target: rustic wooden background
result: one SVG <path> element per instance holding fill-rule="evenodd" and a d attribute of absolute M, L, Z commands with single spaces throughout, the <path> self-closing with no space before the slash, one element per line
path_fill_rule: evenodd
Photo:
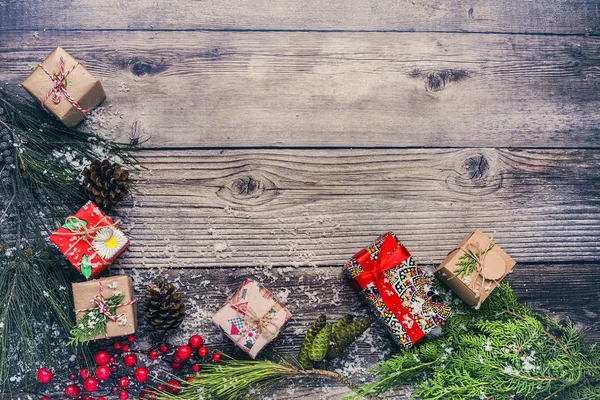
<path fill-rule="evenodd" d="M 322 311 L 334 316 L 367 310 L 341 276 L 340 267 L 350 256 L 386 230 L 394 229 L 422 265 L 434 266 L 473 228 L 495 233 L 498 241 L 519 263 L 509 279 L 521 300 L 558 318 L 569 316 L 584 329 L 590 342 L 600 340 L 600 2 L 596 0 L 501 1 L 487 0 L 304 0 L 177 0 L 4 0 L 0 2 L 0 80 L 17 84 L 57 45 L 62 45 L 101 80 L 109 98 L 86 124 L 87 129 L 125 142 L 139 136 L 144 149 L 138 155 L 145 168 L 134 200 L 119 209 L 133 243 L 114 269 L 134 276 L 140 295 L 146 282 L 164 275 L 178 282 L 187 297 L 189 314 L 180 337 L 197 330 L 214 345 L 233 350 L 210 326 L 210 316 L 245 276 L 255 276 L 285 298 L 295 317 L 273 347 L 288 355 L 298 348 L 302 329 Z M 348 373 L 381 359 L 391 348 L 381 327 L 375 327 L 337 367 Z M 344 389 L 324 390 L 336 386 L 326 382 L 280 392 L 277 398 L 337 398 Z"/>

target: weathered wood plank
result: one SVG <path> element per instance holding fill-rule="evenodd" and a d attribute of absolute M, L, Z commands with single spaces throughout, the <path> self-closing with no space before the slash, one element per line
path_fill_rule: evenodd
<path fill-rule="evenodd" d="M 149 147 L 401 147 L 422 146 L 451 147 L 597 147 L 600 140 L 600 37 L 591 37 L 422 33 L 221 32 L 39 32 L 39 38 L 28 32 L 3 32 L 0 41 L 0 67 L 3 81 L 19 83 L 56 44 L 60 43 L 102 80 L 109 99 L 91 122 L 99 132 L 126 140 L 135 121 L 140 121 Z"/>
<path fill-rule="evenodd" d="M 597 34 L 599 29 L 598 8 L 597 2 L 592 0 L 573 0 L 569 1 L 551 0 L 542 3 L 529 1 L 507 0 L 500 2 L 489 0 L 471 2 L 464 0 L 430 0 L 408 1 L 380 0 L 376 2 L 365 0 L 344 1 L 340 0 L 323 1 L 313 0 L 299 2 L 291 0 L 254 0 L 241 2 L 232 0 L 180 0 L 175 4 L 171 1 L 160 0 L 156 1 L 138 0 L 128 1 L 126 6 L 119 0 L 96 1 L 92 0 L 63 1 L 57 0 L 5 0 L 0 5 L 0 29 L 147 29 L 152 30 L 161 29 L 178 30 L 182 29 L 321 30 L 463 31 L 470 32 L 524 32 L 574 34 Z"/>
<path fill-rule="evenodd" d="M 600 152 L 592 150 L 423 149 L 398 150 L 263 150 L 147 151 L 140 153 L 140 161 L 147 169 L 141 176 L 133 208 L 121 207 L 122 218 L 134 237 L 127 256 L 118 260 L 124 266 L 149 267 L 168 264 L 172 267 L 339 265 L 381 233 L 393 229 L 421 263 L 437 263 L 472 229 L 479 228 L 488 233 L 495 231 L 497 240 L 518 262 L 600 261 Z"/>

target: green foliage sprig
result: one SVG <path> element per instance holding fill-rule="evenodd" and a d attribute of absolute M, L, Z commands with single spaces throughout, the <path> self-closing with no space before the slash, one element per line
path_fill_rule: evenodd
<path fill-rule="evenodd" d="M 458 276 L 460 277 L 465 276 L 470 276 L 475 271 L 481 256 L 491 250 L 495 245 L 495 243 L 491 243 L 485 251 L 476 253 L 471 250 L 466 250 L 464 255 L 461 256 L 456 264 L 459 267 L 449 279 L 453 279 Z"/>
<path fill-rule="evenodd" d="M 600 348 L 596 345 L 586 346 L 582 333 L 569 321 L 562 325 L 533 311 L 525 305 L 518 302 L 508 283 L 501 283 L 478 311 L 461 304 L 456 315 L 443 325 L 443 335 L 404 351 L 381 363 L 374 370 L 377 380 L 361 387 L 357 392 L 364 396 L 377 396 L 411 382 L 415 385 L 413 398 L 433 400 L 437 399 L 452 400 L 483 399 L 505 400 L 514 399 L 573 399 L 588 400 L 600 398 Z"/>
<path fill-rule="evenodd" d="M 107 322 L 102 314 L 96 309 L 85 312 L 83 317 L 78 320 L 72 328 L 70 332 L 70 339 L 68 343 L 70 345 L 78 345 L 94 339 L 100 335 L 104 334 L 107 326 Z M 114 315 L 117 314 L 117 307 L 124 299 L 125 295 L 121 293 L 113 295 L 105 300 L 109 312 Z"/>
<path fill-rule="evenodd" d="M 128 154 L 128 148 L 90 133 L 63 126 L 32 101 L 3 86 L 0 86 L 0 305 L 0 392 L 9 393 L 15 387 L 23 384 L 23 380 L 41 363 L 47 364 L 53 353 L 64 345 L 74 321 L 68 275 L 73 269 L 61 267 L 62 257 L 56 258 L 56 252 L 48 253 L 47 236 L 63 222 L 65 218 L 87 201 L 77 180 L 84 165 L 96 158 L 116 157 L 126 165 L 135 162 Z"/>

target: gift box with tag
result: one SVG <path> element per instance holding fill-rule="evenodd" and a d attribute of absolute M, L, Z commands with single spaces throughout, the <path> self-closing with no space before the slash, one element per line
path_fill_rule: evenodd
<path fill-rule="evenodd" d="M 436 276 L 448 286 L 462 299 L 468 304 L 478 309 L 485 300 L 497 286 L 515 266 L 516 262 L 490 238 L 479 230 L 475 230 L 464 238 L 454 250 L 450 252 L 446 258 L 435 271 Z"/>

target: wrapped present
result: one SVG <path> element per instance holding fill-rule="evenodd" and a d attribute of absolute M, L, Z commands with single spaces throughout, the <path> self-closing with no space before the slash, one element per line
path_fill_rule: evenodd
<path fill-rule="evenodd" d="M 137 300 L 134 295 L 132 280 L 129 276 L 111 276 L 111 277 L 72 284 L 74 302 L 76 317 L 76 323 L 71 332 L 71 337 L 79 342 L 104 338 L 114 337 L 133 334 L 136 330 L 137 310 L 135 304 Z"/>
<path fill-rule="evenodd" d="M 277 336 L 282 328 L 292 316 L 288 309 L 279 301 L 277 297 L 255 280 L 246 279 L 236 292 L 218 312 L 214 315 L 212 320 L 215 325 L 222 329 L 231 340 L 251 357 L 255 358 L 260 351 L 272 340 Z"/>
<path fill-rule="evenodd" d="M 103 213 L 97 205 L 90 201 L 83 206 L 75 215 L 67 218 L 64 225 L 48 238 L 62 252 L 70 263 L 87 279 L 94 277 L 105 268 L 129 245 L 130 241 L 111 219 Z"/>
<path fill-rule="evenodd" d="M 468 304 L 478 309 L 487 297 L 514 267 L 517 263 L 493 241 L 493 237 L 489 238 L 479 230 L 475 230 L 464 238 L 456 248 L 448 254 L 446 258 L 436 270 L 435 274 L 461 298 Z"/>
<path fill-rule="evenodd" d="M 389 232 L 379 238 L 368 247 L 357 253 L 344 267 L 345 272 L 372 307 L 376 315 L 385 323 L 400 346 L 404 348 L 409 348 L 450 317 L 452 313 L 449 307 L 431 285 L 430 277 L 419 268 L 408 251 L 397 239 L 393 233 Z"/>
<path fill-rule="evenodd" d="M 73 127 L 82 121 L 86 116 L 90 114 L 90 110 L 100 104 L 106 97 L 105 93 L 100 82 L 67 52 L 58 46 L 33 72 L 22 84 L 23 88 L 39 101 L 44 109 L 53 114 L 66 126 Z"/>

